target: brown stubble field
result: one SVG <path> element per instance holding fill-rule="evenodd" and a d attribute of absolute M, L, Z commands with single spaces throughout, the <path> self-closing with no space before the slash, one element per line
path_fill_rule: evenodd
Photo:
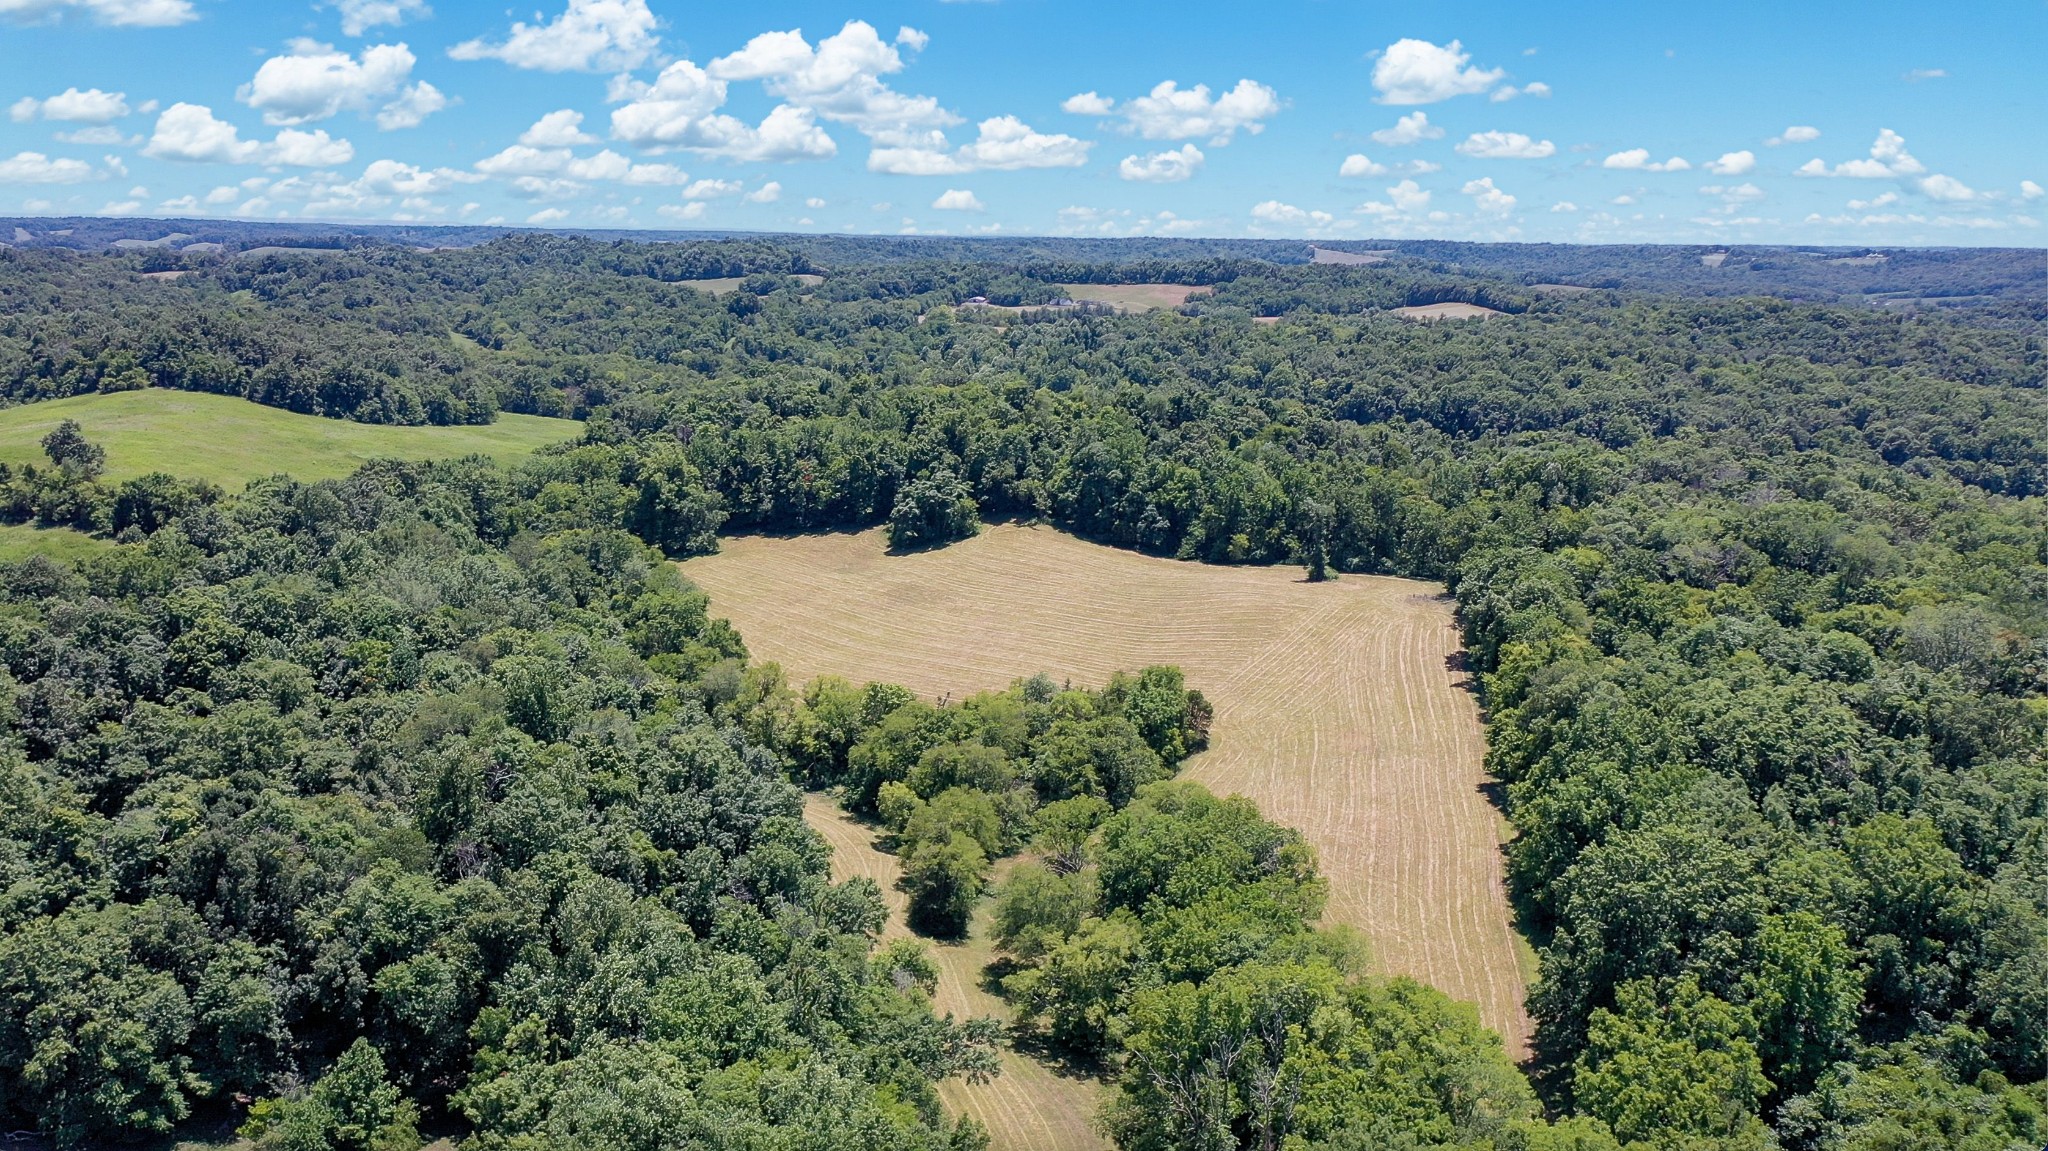
<path fill-rule="evenodd" d="M 1379 970 L 1414 976 L 1472 1004 L 1515 1053 L 1527 1049 L 1525 947 L 1512 930 L 1499 853 L 1505 823 L 1484 795 L 1483 741 L 1476 701 L 1464 687 L 1450 605 L 1436 585 L 1384 577 L 1349 576 L 1327 584 L 1306 584 L 1298 568 L 1229 568 L 1182 563 L 1094 545 L 1046 528 L 1001 525 L 939 551 L 888 555 L 880 534 L 729 538 L 720 554 L 687 561 L 682 569 L 738 627 L 756 659 L 780 662 L 794 684 L 822 674 L 900 683 L 930 697 L 955 699 L 1041 671 L 1081 686 L 1154 663 L 1176 663 L 1216 706 L 1212 747 L 1186 764 L 1182 777 L 1254 799 L 1269 818 L 1300 829 L 1317 850 L 1332 891 L 1324 922 L 1354 925 L 1370 941 Z M 979 1014 L 1000 1007 L 963 971 L 959 1003 Z M 836 842 L 874 848 L 824 824 L 830 805 L 812 804 L 812 822 Z M 1052 1118 L 1074 1101 L 1053 1078 L 1055 1098 L 1033 1107 Z M 840 859 L 842 875 L 894 864 Z M 939 950 L 943 966 L 973 966 L 972 956 Z M 999 1131 L 999 1147 L 1072 1146 L 1011 1140 Z"/>

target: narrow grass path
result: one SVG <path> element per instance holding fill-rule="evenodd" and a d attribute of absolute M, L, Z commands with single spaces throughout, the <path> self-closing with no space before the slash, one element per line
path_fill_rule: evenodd
<path fill-rule="evenodd" d="M 1072 1075 L 1015 1050 L 1001 1052 L 1001 1074 L 984 1085 L 953 1080 L 941 1085 L 940 1096 L 951 1114 L 974 1116 L 990 1130 L 991 1151 L 1093 1151 L 1109 1147 L 1091 1122 L 1108 1090 L 1102 1080 Z M 907 897 L 894 886 L 900 873 L 898 857 L 876 848 L 873 829 L 849 816 L 829 796 L 807 795 L 803 817 L 832 847 L 832 876 L 835 882 L 863 876 L 879 884 L 889 913 L 883 939 L 913 938 L 906 924 Z M 1011 1015 L 1005 1002 L 981 988 L 983 970 L 992 958 L 986 900 L 966 939 L 959 943 L 927 942 L 939 974 L 933 1005 L 940 1014 L 960 1018 L 990 1016 L 1007 1020 Z"/>

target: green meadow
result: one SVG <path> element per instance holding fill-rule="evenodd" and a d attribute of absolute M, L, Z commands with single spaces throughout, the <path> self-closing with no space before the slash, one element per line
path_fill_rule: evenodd
<path fill-rule="evenodd" d="M 581 431 L 577 421 L 502 413 L 494 424 L 470 426 L 404 426 L 374 425 L 295 413 L 233 397 L 160 389 L 149 389 L 38 402 L 0 411 L 0 463 L 46 463 L 40 440 L 66 418 L 78 421 L 87 438 L 107 449 L 106 480 L 115 482 L 158 471 L 186 478 L 205 479 L 236 491 L 252 479 L 283 472 L 308 481 L 345 476 L 371 458 L 426 459 L 481 454 L 503 461 L 518 459 L 544 446 L 573 438 Z"/>

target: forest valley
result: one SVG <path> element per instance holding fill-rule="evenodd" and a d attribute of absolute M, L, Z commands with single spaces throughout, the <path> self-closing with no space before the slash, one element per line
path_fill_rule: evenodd
<path fill-rule="evenodd" d="M 1473 270 L 1454 252 L 1362 268 L 1046 241 L 1029 251 L 846 241 L 633 242 L 515 235 L 456 252 L 385 247 L 253 257 L 0 251 L 0 391 L 11 403 L 148 386 L 221 392 L 310 414 L 381 423 L 488 423 L 499 410 L 578 417 L 584 436 L 520 464 L 375 462 L 343 481 L 261 480 L 238 494 L 164 474 L 107 483 L 88 430 L 51 436 L 47 463 L 0 473 L 0 520 L 77 528 L 124 544 L 74 564 L 37 557 L 0 568 L 0 1115 L 67 1148 L 164 1135 L 195 1116 L 232 1116 L 261 1147 L 408 1150 L 451 1131 L 477 1149 L 975 1149 L 985 1136 L 938 1107 L 936 1081 L 991 1073 L 1000 1027 L 931 1014 L 932 965 L 915 943 L 876 943 L 884 906 L 871 882 L 828 883 L 824 843 L 801 822 L 801 789 L 829 787 L 895 838 L 919 928 L 954 934 L 1002 855 L 1027 856 L 994 895 L 1004 983 L 1025 1035 L 1113 1077 L 1104 1126 L 1121 1148 L 2007 1150 L 2048 1140 L 2048 322 L 2039 293 L 1932 312 L 1676 290 L 1536 291 L 1542 271 Z M 664 561 L 717 548 L 719 534 L 886 527 L 899 548 L 940 546 L 997 519 L 1041 520 L 1095 541 L 1188 560 L 1438 579 L 1454 593 L 1512 831 L 1508 884 L 1539 961 L 1534 1058 L 1520 1068 L 1469 1010 L 1422 985 L 1375 975 L 1356 938 L 1317 927 L 1324 885 L 1297 834 L 1172 775 L 1208 735 L 1202 685 L 1158 667 L 1083 686 L 1037 679 L 942 706 L 885 684 L 787 683 Z M 1182 308 L 1139 315 L 1044 307 L 1077 281 L 1213 285 Z M 1480 323 L 1410 324 L 1386 309 L 1456 299 L 1509 313 Z M 681 281 L 739 276 L 720 296 Z"/>

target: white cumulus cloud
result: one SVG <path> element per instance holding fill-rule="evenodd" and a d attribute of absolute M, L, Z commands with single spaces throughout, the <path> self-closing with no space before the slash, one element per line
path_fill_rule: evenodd
<path fill-rule="evenodd" d="M 301 167 L 330 167 L 346 163 L 354 157 L 354 147 L 347 139 L 332 139 L 325 130 L 304 131 L 293 129 L 283 129 L 262 156 L 269 163 Z"/>
<path fill-rule="evenodd" d="M 1831 168 L 1822 160 L 1815 158 L 1798 168 L 1796 174 L 1804 176 L 1825 176 L 1872 179 L 1894 178 L 1920 175 L 1926 172 L 1925 166 L 1908 152 L 1903 137 L 1889 128 L 1881 129 L 1867 157 L 1843 162 Z"/>
<path fill-rule="evenodd" d="M 782 191 L 782 185 L 775 181 L 768 181 L 754 191 L 747 194 L 744 198 L 749 202 L 766 204 L 779 201 Z"/>
<path fill-rule="evenodd" d="M 62 93 L 40 100 L 25 96 L 10 107 L 10 117 L 18 123 L 39 119 L 51 121 L 104 125 L 129 114 L 131 110 L 122 92 L 104 92 L 97 88 L 82 90 L 72 86 Z"/>
<path fill-rule="evenodd" d="M 1000 116 L 980 122 L 976 141 L 950 152 L 943 132 L 928 132 L 922 139 L 900 146 L 872 149 L 867 166 L 871 171 L 907 175 L 952 175 L 981 170 L 1010 170 L 1077 167 L 1085 163 L 1091 143 L 1065 134 L 1040 133 L 1014 116 Z"/>
<path fill-rule="evenodd" d="M 1371 177 L 1385 174 L 1388 169 L 1362 154 L 1353 154 L 1346 157 L 1340 166 L 1339 177 Z"/>
<path fill-rule="evenodd" d="M 677 60 L 663 69 L 651 85 L 623 78 L 612 86 L 611 99 L 624 104 L 611 113 L 612 137 L 640 146 L 689 146 L 704 133 L 702 122 L 725 103 L 728 86 L 689 60 Z"/>
<path fill-rule="evenodd" d="M 1379 103 L 1399 105 L 1427 104 L 1486 91 L 1506 76 L 1504 69 L 1483 69 L 1469 66 L 1470 56 L 1456 39 L 1443 47 L 1421 39 L 1404 38 L 1385 48 L 1375 65 L 1371 82 L 1379 92 Z"/>
<path fill-rule="evenodd" d="M 574 194 L 576 181 L 611 181 L 638 186 L 677 185 L 688 181 L 688 174 L 670 164 L 636 163 L 609 148 L 590 156 L 578 157 L 568 148 L 541 148 L 517 143 L 475 164 L 478 173 L 510 179 L 514 190 L 527 196 L 558 197 Z"/>
<path fill-rule="evenodd" d="M 2023 198 L 2030 200 L 2041 198 L 2044 194 L 2044 188 L 2033 180 L 2022 180 L 2020 185 Z"/>
<path fill-rule="evenodd" d="M 1948 202 L 1972 201 L 1980 198 L 1980 194 L 1955 178 L 1941 174 L 1932 174 L 1918 180 L 1918 185 L 1921 191 L 1933 199 Z"/>
<path fill-rule="evenodd" d="M 543 148 L 566 147 L 597 142 L 595 137 L 582 131 L 583 113 L 568 109 L 547 112 L 520 136 L 519 142 L 524 145 Z"/>
<path fill-rule="evenodd" d="M 569 0 L 564 11 L 551 22 L 531 24 L 515 21 L 504 41 L 493 43 L 481 38 L 459 43 L 448 51 L 457 60 L 497 59 L 519 68 L 554 72 L 620 70 L 638 67 L 657 50 L 656 19 L 643 0 Z"/>
<path fill-rule="evenodd" d="M 1286 226 L 1326 226 L 1335 219 L 1330 213 L 1317 210 L 1308 210 L 1276 200 L 1268 200 L 1255 205 L 1250 211 L 1254 219 L 1264 223 Z"/>
<path fill-rule="evenodd" d="M 284 129 L 270 142 L 240 139 L 237 127 L 216 117 L 208 106 L 180 102 L 162 111 L 143 153 L 151 158 L 187 162 L 240 163 L 267 163 L 306 167 L 324 167 L 346 162 L 354 156 L 353 146 L 348 140 L 332 138 L 325 130 Z"/>
<path fill-rule="evenodd" d="M 450 100 L 429 82 L 421 81 L 411 85 L 402 92 L 398 98 L 380 108 L 374 119 L 379 128 L 386 131 L 415 127 L 432 114 L 447 107 Z"/>
<path fill-rule="evenodd" d="M 1489 98 L 1491 102 L 1499 103 L 1509 101 L 1524 96 L 1539 98 L 1548 98 L 1552 91 L 1549 85 L 1537 80 L 1518 89 L 1513 85 L 1505 85 L 1493 91 Z"/>
<path fill-rule="evenodd" d="M 100 174 L 87 162 L 65 157 L 52 158 L 40 152 L 23 151 L 8 159 L 0 160 L 0 184 L 60 184 L 79 183 L 98 178 Z"/>
<path fill-rule="evenodd" d="M 1705 165 L 1710 172 L 1723 176 L 1739 176 L 1751 171 L 1756 166 L 1756 158 L 1753 152 L 1745 150 L 1726 153 Z"/>
<path fill-rule="evenodd" d="M 154 158 L 179 161 L 239 163 L 256 161 L 262 149 L 260 142 L 240 140 L 236 127 L 215 117 L 208 106 L 181 102 L 172 105 L 160 113 L 151 138 L 144 150 L 145 154 Z"/>
<path fill-rule="evenodd" d="M 1432 198 L 1432 192 L 1422 188 L 1412 179 L 1405 179 L 1385 189 L 1389 201 L 1370 201 L 1359 206 L 1357 211 L 1373 216 L 1384 217 L 1418 213 L 1427 208 Z"/>
<path fill-rule="evenodd" d="M 1122 120 L 1122 127 L 1148 140 L 1203 140 L 1212 146 L 1226 146 L 1240 129 L 1252 135 L 1263 131 L 1265 121 L 1278 114 L 1283 105 L 1274 89 L 1245 77 L 1233 87 L 1214 96 L 1204 83 L 1183 90 L 1175 80 L 1160 81 L 1148 94 L 1117 103 L 1090 92 L 1068 98 L 1061 106 L 1070 113 L 1093 115 L 1114 115 Z"/>
<path fill-rule="evenodd" d="M 1431 193 L 1419 187 L 1411 178 L 1388 188 L 1387 192 L 1397 208 L 1408 212 L 1418 211 L 1427 206 L 1431 199 Z"/>
<path fill-rule="evenodd" d="M 366 191 L 391 195 L 418 196 L 438 194 L 482 179 L 474 174 L 446 168 L 427 169 L 397 161 L 381 159 L 369 164 L 358 182 Z"/>
<path fill-rule="evenodd" d="M 406 84 L 417 59 L 404 43 L 366 47 L 359 58 L 322 43 L 303 39 L 292 42 L 289 53 L 266 59 L 250 82 L 238 89 L 238 98 L 263 113 L 267 124 L 296 125 L 329 118 L 347 109 L 367 114 L 374 107 L 380 127 L 389 129 L 414 126 L 448 102 L 431 84 Z"/>
<path fill-rule="evenodd" d="M 1119 165 L 1120 178 L 1129 181 L 1160 183 L 1173 183 L 1187 180 L 1197 173 L 1204 164 L 1205 156 L 1194 144 L 1190 143 L 1177 150 L 1162 151 L 1141 157 L 1135 154 L 1124 158 Z"/>
<path fill-rule="evenodd" d="M 901 71 L 905 65 L 896 45 L 883 40 L 871 25 L 855 19 L 813 47 L 799 29 L 761 33 L 733 54 L 715 59 L 706 67 L 709 75 L 723 81 L 759 80 L 769 93 L 826 121 L 848 124 L 884 145 L 903 146 L 924 139 L 927 132 L 959 123 L 961 118 L 941 107 L 934 97 L 907 95 L 889 87 L 880 77 Z"/>
<path fill-rule="evenodd" d="M 1114 100 L 1102 96 L 1093 90 L 1068 97 L 1061 105 L 1062 110 L 1070 114 L 1100 116 L 1106 116 L 1113 113 L 1115 106 Z"/>
<path fill-rule="evenodd" d="M 1766 146 L 1776 147 L 1789 143 L 1799 143 L 1810 142 L 1820 137 L 1821 133 L 1816 127 L 1801 125 L 1788 126 L 1782 133 L 1765 140 Z"/>
<path fill-rule="evenodd" d="M 1653 162 L 1647 149 L 1637 148 L 1611 154 L 1603 160 L 1602 167 L 1608 169 L 1656 172 L 1674 172 L 1691 170 L 1692 164 L 1680 157 L 1672 157 L 1664 161 Z"/>
<path fill-rule="evenodd" d="M 1544 140 L 1539 141 L 1521 133 L 1496 131 L 1473 133 L 1456 147 L 1456 151 L 1465 155 L 1482 158 L 1538 159 L 1555 155 L 1556 149 L 1552 141 Z"/>
<path fill-rule="evenodd" d="M 1426 112 L 1417 111 L 1400 117 L 1392 127 L 1373 131 L 1372 138 L 1384 146 L 1403 146 L 1415 144 L 1425 140 L 1442 138 L 1446 132 L 1441 127 L 1430 124 Z"/>
<path fill-rule="evenodd" d="M 1498 188 L 1490 176 L 1467 182 L 1461 189 L 1463 194 L 1473 198 L 1475 209 L 1488 214 L 1504 214 L 1512 210 L 1517 201 L 1515 197 Z"/>
<path fill-rule="evenodd" d="M 984 210 L 985 206 L 971 190 L 948 189 L 933 201 L 931 207 L 938 210 L 979 212 Z"/>

